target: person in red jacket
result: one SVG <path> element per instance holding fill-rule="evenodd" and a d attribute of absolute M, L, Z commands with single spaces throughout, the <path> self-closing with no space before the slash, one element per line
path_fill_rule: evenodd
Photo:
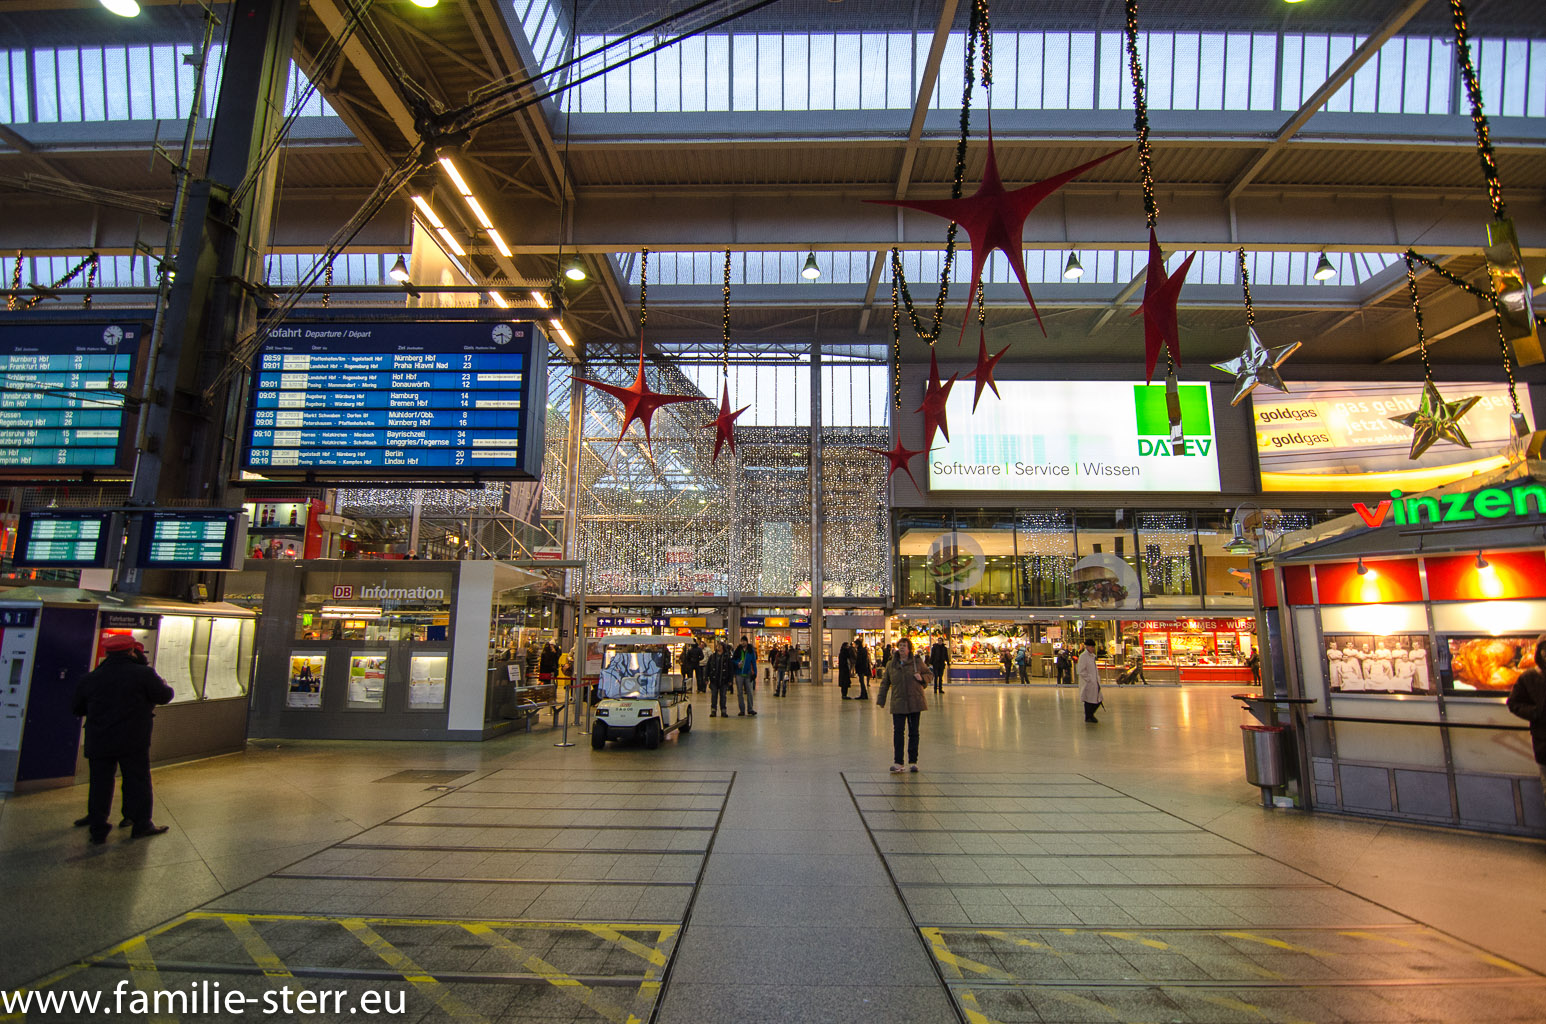
<path fill-rule="evenodd" d="M 80 679 L 74 697 L 73 713 L 85 718 L 84 753 L 89 763 L 89 779 L 87 824 L 92 844 L 103 844 L 111 830 L 108 819 L 114 792 L 115 770 L 123 776 L 123 815 L 133 823 L 132 839 L 165 833 L 168 827 L 155 825 L 152 818 L 153 800 L 149 756 L 155 706 L 170 703 L 175 691 L 145 662 L 142 646 L 128 634 L 114 634 L 103 643 L 106 655 L 98 667 Z"/>

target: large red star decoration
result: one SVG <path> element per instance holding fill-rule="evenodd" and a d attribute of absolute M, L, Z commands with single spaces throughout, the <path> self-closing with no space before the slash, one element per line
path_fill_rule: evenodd
<path fill-rule="evenodd" d="M 731 412 L 728 394 L 728 382 L 724 382 L 718 416 L 702 425 L 705 429 L 711 427 L 716 429 L 716 439 L 712 462 L 716 462 L 722 446 L 728 442 L 731 454 L 735 454 L 734 421 L 750 407 L 744 405 L 741 409 Z"/>
<path fill-rule="evenodd" d="M 911 450 L 906 448 L 898 438 L 894 448 L 889 450 L 874 448 L 865 448 L 864 450 L 883 456 L 887 459 L 889 464 L 887 476 L 888 483 L 893 475 L 899 470 L 906 473 L 916 489 L 921 493 L 922 489 L 914 478 L 909 465 L 911 458 L 918 454 L 924 453 L 928 449 Z"/>
<path fill-rule="evenodd" d="M 995 396 L 1001 398 L 993 378 L 993 371 L 997 364 L 1009 350 L 1010 346 L 1006 346 L 996 354 L 989 355 L 985 339 L 985 331 L 980 331 L 979 350 L 976 367 L 967 377 L 975 381 L 975 391 L 973 405 L 973 413 L 985 388 L 991 387 Z"/>
<path fill-rule="evenodd" d="M 1197 252 L 1190 254 L 1173 275 L 1167 275 L 1162 254 L 1152 227 L 1150 231 L 1149 253 L 1144 300 L 1131 316 L 1142 314 L 1144 318 L 1146 365 L 1146 382 L 1152 382 L 1155 366 L 1162 347 L 1168 348 L 1172 361 L 1179 366 L 1180 360 L 1177 304 L 1180 291 Z"/>
<path fill-rule="evenodd" d="M 626 416 L 618 438 L 619 444 L 635 419 L 643 424 L 647 446 L 651 444 L 650 434 L 653 414 L 659 409 L 670 404 L 703 400 L 699 395 L 678 395 L 655 392 L 649 388 L 644 371 L 644 353 L 641 339 L 638 371 L 634 382 L 626 388 L 584 377 L 574 377 L 578 381 L 600 389 L 623 403 Z"/>
<path fill-rule="evenodd" d="M 990 126 L 984 177 L 977 191 L 968 198 L 938 200 L 869 200 L 875 203 L 906 208 L 942 217 L 958 224 L 966 230 L 972 245 L 972 269 L 969 295 L 975 295 L 983 267 L 994 249 L 1003 251 L 1011 264 L 1038 323 L 1046 333 L 1029 288 L 1024 267 L 1022 240 L 1025 219 L 1041 201 L 1068 182 L 1101 163 L 1125 151 L 1125 147 L 1056 175 L 1015 190 L 1005 190 L 999 175 Z"/>
<path fill-rule="evenodd" d="M 941 382 L 937 362 L 937 353 L 931 349 L 931 365 L 930 378 L 922 405 L 915 411 L 923 413 L 925 418 L 925 447 L 932 445 L 934 434 L 937 428 L 949 440 L 946 406 L 950 392 L 958 376 L 954 372 L 948 380 Z"/>

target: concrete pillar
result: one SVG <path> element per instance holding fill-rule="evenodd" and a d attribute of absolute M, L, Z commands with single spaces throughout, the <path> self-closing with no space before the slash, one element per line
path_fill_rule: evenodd
<path fill-rule="evenodd" d="M 819 339 L 812 338 L 810 360 L 811 416 L 810 439 L 810 541 L 811 561 L 811 681 L 815 686 L 823 683 L 823 636 L 824 560 L 822 537 L 822 477 L 823 469 L 821 441 L 822 408 L 821 397 L 821 351 Z"/>

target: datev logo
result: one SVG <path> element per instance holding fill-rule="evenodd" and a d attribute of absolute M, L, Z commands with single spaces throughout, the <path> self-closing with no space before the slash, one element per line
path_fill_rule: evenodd
<path fill-rule="evenodd" d="M 1138 456 L 1208 456 L 1213 443 L 1209 389 L 1207 385 L 1180 385 L 1178 389 L 1184 440 L 1172 445 L 1170 426 L 1164 385 L 1134 385 L 1134 399 Z"/>

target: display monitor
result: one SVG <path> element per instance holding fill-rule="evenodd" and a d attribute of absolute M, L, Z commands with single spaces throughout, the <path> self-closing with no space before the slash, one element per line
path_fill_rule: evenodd
<path fill-rule="evenodd" d="M 157 510 L 146 512 L 140 533 L 139 566 L 145 569 L 231 570 L 241 567 L 246 545 L 246 516 L 241 510 L 202 509 L 198 510 Z"/>
<path fill-rule="evenodd" d="M 140 322 L 62 322 L 0 325 L 0 474 L 10 477 L 71 476 L 126 470 L 133 464 L 133 416 L 126 411 L 126 399 L 133 389 L 139 351 L 147 331 Z"/>
<path fill-rule="evenodd" d="M 1180 383 L 1179 399 L 1183 440 L 1172 441 L 1164 383 L 1148 385 L 1114 381 L 997 381 L 998 396 L 985 392 L 973 412 L 973 387 L 956 384 L 946 403 L 950 436 L 938 435 L 926 457 L 930 491 L 1218 492 L 1220 483 L 1210 388 L 1206 383 Z"/>
<path fill-rule="evenodd" d="M 110 541 L 121 535 L 121 529 L 115 528 L 112 511 L 97 509 L 41 509 L 21 512 L 18 523 L 14 563 L 18 566 L 37 568 L 105 568 L 118 551 Z"/>
<path fill-rule="evenodd" d="M 246 436 L 245 470 L 258 476 L 348 479 L 476 477 L 536 479 L 543 459 L 546 341 L 531 324 L 478 318 L 411 322 L 389 321 L 331 320 L 288 321 L 272 330 L 257 356 Z"/>

